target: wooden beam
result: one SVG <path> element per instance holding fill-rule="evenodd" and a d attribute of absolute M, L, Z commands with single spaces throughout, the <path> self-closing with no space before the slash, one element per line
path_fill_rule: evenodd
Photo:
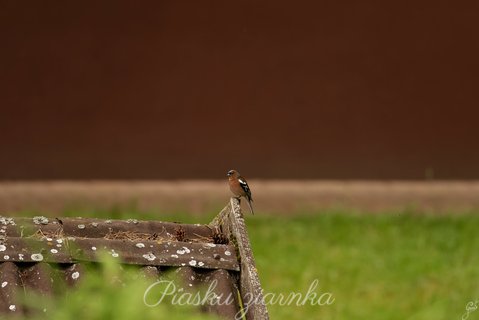
<path fill-rule="evenodd" d="M 230 236 L 230 238 L 234 243 L 237 248 L 241 266 L 240 277 L 240 291 L 243 302 L 245 313 L 246 320 L 266 320 L 270 318 L 263 298 L 263 292 L 255 264 L 254 258 L 247 231 L 244 219 L 242 214 L 239 200 L 235 198 L 231 198 L 229 203 L 212 222 L 212 227 L 221 229 L 218 231 Z"/>

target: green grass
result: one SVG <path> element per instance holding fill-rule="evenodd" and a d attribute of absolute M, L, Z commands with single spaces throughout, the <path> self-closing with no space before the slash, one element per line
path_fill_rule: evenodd
<path fill-rule="evenodd" d="M 268 293 L 288 295 L 291 291 L 305 294 L 315 278 L 320 282 L 315 291 L 319 295 L 328 291 L 335 300 L 333 304 L 324 306 L 268 305 L 271 319 L 411 319 L 460 319 L 468 302 L 479 298 L 479 214 L 456 214 L 436 216 L 405 213 L 374 215 L 362 215 L 349 212 L 338 213 L 322 212 L 315 214 L 311 213 L 292 217 L 255 215 L 246 217 L 249 232 L 263 288 Z M 144 287 L 136 287 L 128 292 L 106 286 L 102 281 L 87 283 L 76 292 L 69 295 L 75 298 L 63 299 L 58 305 L 61 312 L 53 315 L 52 319 L 70 319 L 81 312 L 81 319 L 100 319 L 95 314 L 113 315 L 117 319 L 130 319 L 132 312 L 145 313 L 148 320 L 151 312 L 138 303 L 128 307 L 127 301 L 133 296 L 141 294 Z M 112 212 L 68 213 L 74 215 L 120 218 L 152 219 L 207 223 L 214 214 L 207 218 L 189 217 L 183 214 L 169 216 L 116 210 Z M 154 312 L 155 316 L 174 313 L 174 309 L 164 306 Z M 188 310 L 181 314 L 185 318 L 200 317 L 194 311 Z M 469 319 L 479 319 L 479 311 L 471 313 Z"/>
<path fill-rule="evenodd" d="M 105 255 L 101 265 L 84 265 L 88 271 L 87 278 L 83 279 L 75 290 L 64 290 L 64 294 L 55 300 L 39 296 L 30 296 L 24 303 L 34 310 L 35 319 L 40 320 L 52 319 L 67 320 L 87 319 L 92 320 L 117 319 L 134 319 L 155 320 L 165 318 L 176 320 L 186 319 L 199 320 L 214 320 L 218 318 L 201 312 L 193 306 L 180 306 L 171 304 L 171 296 L 166 296 L 161 304 L 149 307 L 145 305 L 145 301 L 151 305 L 155 304 L 161 297 L 161 293 L 166 288 L 154 287 L 145 298 L 145 292 L 155 280 L 144 276 L 133 266 L 121 266 L 108 255 Z"/>
<path fill-rule="evenodd" d="M 336 302 L 327 306 L 270 306 L 269 310 L 273 319 L 303 318 L 338 319 L 459 319 L 464 312 L 466 303 L 479 298 L 479 215 L 425 216 L 406 214 L 386 215 L 320 214 L 289 218 L 257 217 L 248 221 L 254 251 L 263 286 L 266 292 L 285 293 L 292 291 L 306 292 L 312 280 L 318 279 L 320 284 L 318 292 L 332 292 Z"/>

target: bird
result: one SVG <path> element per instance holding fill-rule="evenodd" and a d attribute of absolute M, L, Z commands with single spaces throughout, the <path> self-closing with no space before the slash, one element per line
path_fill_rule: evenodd
<path fill-rule="evenodd" d="M 229 181 L 229 185 L 230 189 L 235 196 L 239 201 L 241 197 L 246 198 L 249 207 L 252 214 L 254 215 L 254 211 L 252 205 L 253 198 L 252 200 L 251 190 L 246 180 L 242 177 L 238 171 L 234 170 L 228 170 L 227 175 Z"/>

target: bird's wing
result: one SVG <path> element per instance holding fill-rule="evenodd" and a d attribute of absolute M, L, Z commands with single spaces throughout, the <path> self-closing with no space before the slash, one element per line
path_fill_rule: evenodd
<path fill-rule="evenodd" d="M 248 199 L 252 201 L 251 191 L 245 179 L 241 177 L 238 180 L 242 189 L 244 190 L 248 198 Z"/>

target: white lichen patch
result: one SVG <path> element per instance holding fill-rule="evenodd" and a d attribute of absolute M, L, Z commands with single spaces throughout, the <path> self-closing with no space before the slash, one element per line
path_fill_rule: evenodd
<path fill-rule="evenodd" d="M 73 272 L 71 276 L 73 280 L 75 280 L 79 278 L 80 274 L 77 270 L 76 272 Z"/>
<path fill-rule="evenodd" d="M 58 250 L 56 249 L 51 249 L 50 252 L 54 254 L 58 253 Z"/>
<path fill-rule="evenodd" d="M 142 243 L 137 243 L 135 246 L 139 248 L 143 248 L 146 246 Z"/>
<path fill-rule="evenodd" d="M 94 251 L 96 251 L 98 249 L 94 246 L 93 246 L 90 248 Z"/>
<path fill-rule="evenodd" d="M 49 221 L 48 218 L 47 218 L 43 216 L 37 216 L 33 217 L 33 220 L 34 224 L 40 225 L 38 224 L 47 225 Z"/>
<path fill-rule="evenodd" d="M 191 252 L 190 249 L 186 248 L 188 247 L 183 247 L 183 248 L 186 253 L 190 253 Z"/>
<path fill-rule="evenodd" d="M 7 280 L 6 282 L 5 280 L 3 283 L 2 281 L 1 287 L 3 288 L 7 286 L 8 284 Z"/>
<path fill-rule="evenodd" d="M 212 243 L 206 243 L 205 246 L 208 247 L 216 247 L 216 244 Z"/>
<path fill-rule="evenodd" d="M 115 258 L 119 257 L 119 254 L 115 252 L 113 252 L 111 253 L 112 257 L 116 257 Z"/>
<path fill-rule="evenodd" d="M 43 259 L 43 255 L 40 253 L 35 253 L 37 254 L 32 254 L 31 257 L 32 260 L 35 261 L 42 261 Z"/>
<path fill-rule="evenodd" d="M 24 254 L 18 254 L 19 261 L 20 260 L 24 260 Z"/>
<path fill-rule="evenodd" d="M 4 260 L 9 260 L 10 259 L 9 255 L 4 255 Z"/>
<path fill-rule="evenodd" d="M 6 246 L 4 245 L 0 245 L 0 252 L 5 251 L 6 250 Z"/>
<path fill-rule="evenodd" d="M 90 224 L 94 227 L 98 227 L 98 223 L 94 222 L 93 222 Z"/>
<path fill-rule="evenodd" d="M 175 252 L 178 252 L 176 253 L 182 255 L 185 254 L 185 250 L 181 249 L 179 249 Z"/>
<path fill-rule="evenodd" d="M 198 262 L 198 266 L 202 267 L 203 265 L 204 267 L 204 263 L 202 262 Z"/>
<path fill-rule="evenodd" d="M 172 254 L 171 257 L 176 258 L 178 258 L 178 255 L 174 254 Z"/>
<path fill-rule="evenodd" d="M 192 266 L 196 266 L 197 263 L 196 260 L 191 260 L 190 262 L 189 260 L 189 265 Z"/>
<path fill-rule="evenodd" d="M 13 218 L 0 217 L 0 224 L 5 225 L 16 225 Z"/>
<path fill-rule="evenodd" d="M 225 251 L 225 255 L 228 256 L 232 255 L 231 254 L 231 252 L 229 251 Z"/>
<path fill-rule="evenodd" d="M 45 239 L 50 242 L 54 240 L 53 239 L 48 237 Z"/>
<path fill-rule="evenodd" d="M 84 224 L 80 224 L 76 226 L 80 229 L 85 229 L 86 226 Z"/>
<path fill-rule="evenodd" d="M 149 261 L 154 261 L 156 258 L 156 256 L 150 252 L 151 253 L 144 254 L 142 257 Z"/>
<path fill-rule="evenodd" d="M 55 241 L 59 244 L 63 243 L 63 239 L 58 239 Z"/>
<path fill-rule="evenodd" d="M 16 305 L 13 305 L 13 304 L 9 306 L 9 310 L 14 312 L 15 310 L 16 312 Z"/>

